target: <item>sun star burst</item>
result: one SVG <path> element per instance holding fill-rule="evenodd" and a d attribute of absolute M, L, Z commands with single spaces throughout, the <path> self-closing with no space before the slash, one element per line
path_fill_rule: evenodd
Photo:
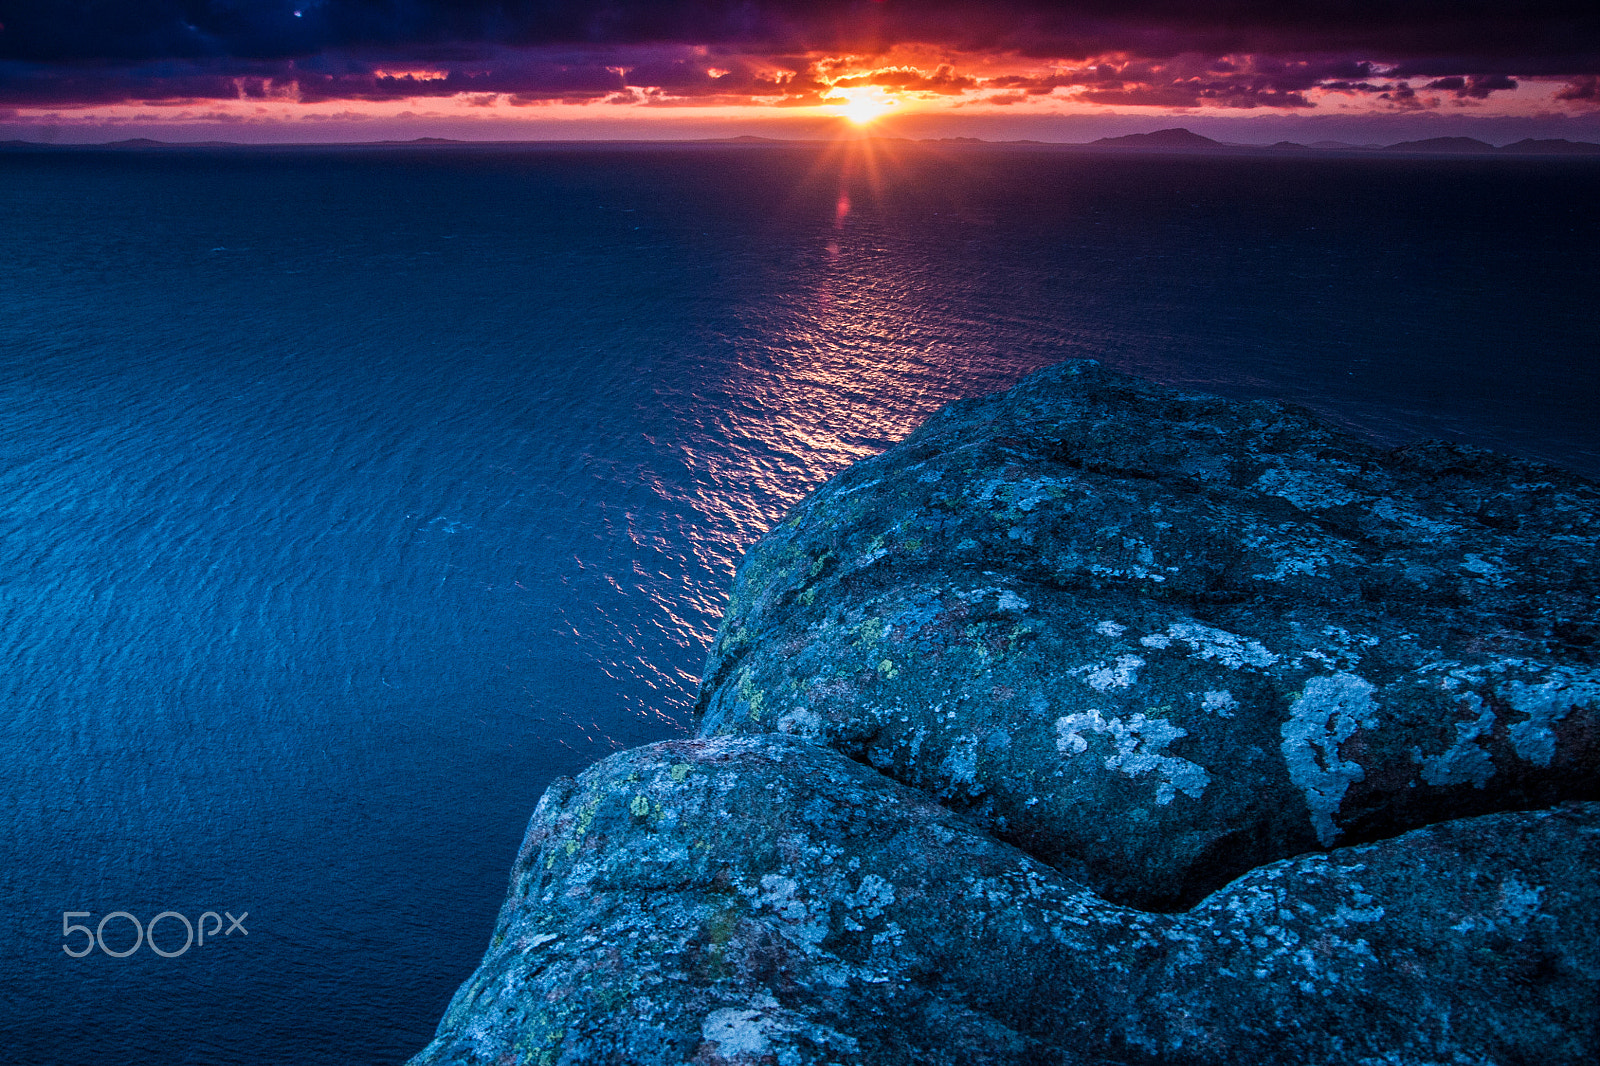
<path fill-rule="evenodd" d="M 859 88 L 837 89 L 826 98 L 825 103 L 839 108 L 839 113 L 854 125 L 865 125 L 871 123 L 897 105 L 880 87 L 872 86 Z"/>

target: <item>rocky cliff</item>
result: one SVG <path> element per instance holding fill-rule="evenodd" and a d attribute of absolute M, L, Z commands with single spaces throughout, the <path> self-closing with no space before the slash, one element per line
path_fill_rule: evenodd
<path fill-rule="evenodd" d="M 1076 362 L 1039 372 L 1003 395 L 950 405 L 900 445 L 825 484 L 747 554 L 706 668 L 698 738 L 626 751 L 547 791 L 532 819 L 490 949 L 413 1066 L 453 1063 L 1496 1063 L 1600 1061 L 1600 791 L 1599 488 L 1551 468 L 1444 444 L 1380 452 L 1291 407 L 1180 393 Z"/>

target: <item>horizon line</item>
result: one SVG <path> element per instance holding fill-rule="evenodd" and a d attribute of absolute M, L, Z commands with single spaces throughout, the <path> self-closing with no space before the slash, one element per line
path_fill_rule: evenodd
<path fill-rule="evenodd" d="M 1415 147 L 1422 154 L 1478 154 L 1483 149 L 1497 154 L 1520 145 L 1559 145 L 1572 154 L 1600 153 L 1600 142 L 1526 137 L 1500 145 L 1463 135 L 1407 139 L 1386 144 L 1376 142 L 1356 143 L 1328 138 L 1306 143 L 1284 140 L 1269 143 L 1222 141 L 1192 132 L 1184 127 L 1171 127 L 1156 131 L 1103 137 L 1090 141 L 1052 141 L 1035 138 L 994 139 L 971 136 L 913 137 L 865 132 L 845 135 L 777 137 L 747 134 L 718 137 L 544 137 L 480 139 L 428 136 L 406 139 L 386 138 L 352 141 L 233 141 L 209 138 L 187 142 L 144 137 L 89 142 L 37 141 L 20 138 L 0 139 L 0 147 L 75 149 L 106 148 L 315 148 L 592 145 L 832 144 L 842 142 L 887 142 L 934 145 L 1036 146 L 1054 148 L 1087 148 L 1126 151 L 1194 153 L 1221 150 L 1270 151 L 1306 151 L 1362 154 Z M 1563 154 L 1559 148 L 1554 151 L 1531 151 L 1525 154 Z"/>

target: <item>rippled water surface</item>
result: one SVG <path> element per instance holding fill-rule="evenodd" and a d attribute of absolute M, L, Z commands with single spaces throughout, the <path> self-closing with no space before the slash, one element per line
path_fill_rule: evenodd
<path fill-rule="evenodd" d="M 524 822 L 546 783 L 616 749 L 684 733 L 699 669 L 740 551 L 807 491 L 855 459 L 878 452 L 947 400 L 992 391 L 1045 364 L 1080 356 L 1184 386 L 1304 402 L 1376 439 L 1445 435 L 1600 472 L 1596 166 L 1581 161 L 1167 158 L 908 145 L 11 153 L 0 155 L 0 910 L 0 1040 L 18 1062 L 395 1064 L 420 1048 L 486 945 Z M 249 913 L 244 928 L 173 957 L 63 954 L 63 911 L 148 919 L 162 911 Z M 134 941 L 119 918 L 104 930 L 113 951 Z M 167 918 L 159 942 L 173 951 L 184 933 Z"/>

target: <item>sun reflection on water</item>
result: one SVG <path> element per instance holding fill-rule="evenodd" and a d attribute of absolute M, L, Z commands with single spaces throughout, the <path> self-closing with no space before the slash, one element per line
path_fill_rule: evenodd
<path fill-rule="evenodd" d="M 892 142 L 842 138 L 820 152 L 806 180 L 826 197 L 809 226 L 811 251 L 782 287 L 783 297 L 740 308 L 738 333 L 721 339 L 733 344 L 738 357 L 717 383 L 729 402 L 706 405 L 712 415 L 684 451 L 702 482 L 716 487 L 700 503 L 705 510 L 739 515 L 737 544 L 723 545 L 728 573 L 739 552 L 821 482 L 908 435 L 931 413 L 950 400 L 1002 387 L 1051 357 L 1029 357 L 970 344 L 970 323 L 951 320 L 949 308 L 971 305 L 970 281 L 963 272 L 948 270 L 941 252 L 908 243 L 896 215 L 916 210 L 917 182 Z M 800 199 L 797 210 L 822 198 Z"/>
<path fill-rule="evenodd" d="M 1042 329 L 1040 300 L 1023 300 L 991 260 L 970 255 L 973 237 L 993 230 L 968 190 L 979 186 L 962 154 L 874 138 L 843 137 L 787 156 L 784 177 L 750 198 L 749 215 L 714 241 L 708 261 L 718 265 L 698 326 L 661 340 L 639 385 L 649 397 L 631 417 L 649 418 L 649 448 L 629 462 L 593 469 L 608 485 L 604 567 L 618 576 L 617 586 L 589 579 L 570 608 L 575 638 L 630 681 L 629 705 L 641 719 L 661 713 L 685 723 L 699 679 L 692 676 L 719 621 L 741 554 L 807 494 L 850 464 L 882 452 L 948 401 L 1002 389 L 1030 370 L 1075 353 L 1064 335 Z M 662 241 L 656 247 L 702 254 L 698 231 L 686 244 Z"/>

